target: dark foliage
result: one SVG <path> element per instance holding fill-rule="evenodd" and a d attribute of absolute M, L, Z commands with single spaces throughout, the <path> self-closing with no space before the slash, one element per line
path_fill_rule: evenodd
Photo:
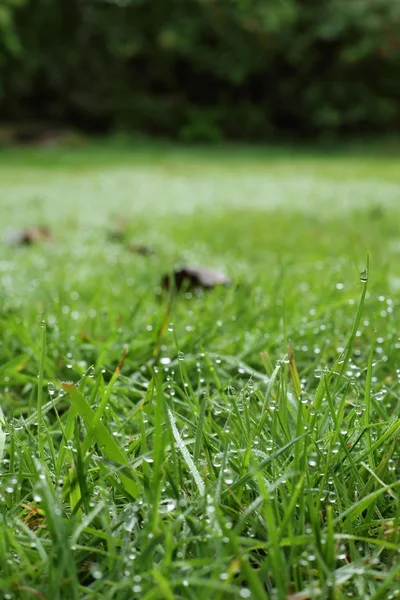
<path fill-rule="evenodd" d="M 17 121 L 39 120 L 54 123 L 67 123 L 96 131 L 115 129 L 133 130 L 191 140 L 217 141 L 223 138 L 261 140 L 275 134 L 304 135 L 347 133 L 400 129 L 400 2 L 391 0 L 194 0 L 3 0 L 0 10 L 0 109 L 2 117 Z"/>

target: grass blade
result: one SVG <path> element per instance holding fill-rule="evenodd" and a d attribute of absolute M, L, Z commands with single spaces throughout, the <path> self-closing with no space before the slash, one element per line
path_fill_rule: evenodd
<path fill-rule="evenodd" d="M 93 432 L 94 437 L 99 447 L 106 457 L 116 463 L 124 467 L 129 467 L 128 459 L 109 432 L 105 425 L 101 422 L 97 422 L 94 427 Z M 92 428 L 95 421 L 95 413 L 84 398 L 82 394 L 74 384 L 70 383 L 64 383 L 63 388 L 68 394 L 74 407 L 85 423 L 88 429 Z M 124 488 L 134 499 L 138 493 L 138 485 L 131 477 L 119 472 L 118 475 Z"/>

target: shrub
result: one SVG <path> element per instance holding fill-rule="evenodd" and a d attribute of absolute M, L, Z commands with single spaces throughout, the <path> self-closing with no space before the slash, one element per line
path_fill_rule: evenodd
<path fill-rule="evenodd" d="M 0 64 L 1 70 L 0 113 L 10 119 L 41 119 L 71 123 L 90 129 L 124 128 L 192 140 L 218 141 L 222 138 L 259 139 L 282 133 L 311 136 L 322 133 L 351 133 L 368 130 L 392 130 L 400 127 L 400 87 L 396 76 L 400 65 L 400 3 L 389 0 L 333 0 L 317 3 L 312 0 L 201 0 L 158 2 L 150 0 L 6 0 L 0 8 Z"/>

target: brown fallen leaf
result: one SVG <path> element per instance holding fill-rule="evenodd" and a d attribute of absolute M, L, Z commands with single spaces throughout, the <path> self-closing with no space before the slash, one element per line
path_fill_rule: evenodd
<path fill-rule="evenodd" d="M 132 253 L 147 257 L 155 254 L 153 248 L 144 244 L 132 242 L 127 243 L 127 233 L 124 225 L 120 225 L 122 226 L 107 232 L 107 237 L 110 242 L 124 244 L 127 250 Z"/>
<path fill-rule="evenodd" d="M 198 288 L 210 289 L 218 285 L 230 285 L 231 281 L 225 273 L 212 269 L 200 267 L 185 266 L 172 272 L 174 273 L 164 275 L 161 282 L 164 289 L 170 289 L 171 285 L 171 279 L 176 289 L 181 289 L 181 287 L 185 287 L 189 289 Z"/>
<path fill-rule="evenodd" d="M 53 235 L 48 227 L 42 226 L 32 226 L 20 231 L 13 230 L 8 232 L 5 238 L 6 242 L 12 245 L 31 245 L 38 242 L 44 242 L 54 241 Z"/>
<path fill-rule="evenodd" d="M 137 244 L 131 244 L 128 246 L 128 250 L 133 253 L 143 256 L 147 256 L 146 257 L 154 255 L 154 250 L 151 248 L 145 245 Z"/>

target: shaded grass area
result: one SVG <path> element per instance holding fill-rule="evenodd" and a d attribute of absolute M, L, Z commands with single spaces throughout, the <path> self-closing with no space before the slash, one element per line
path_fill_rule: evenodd
<path fill-rule="evenodd" d="M 358 152 L 326 155 L 281 151 L 215 151 L 208 153 L 180 148 L 130 149 L 104 148 L 11 152 L 0 155 L 0 201 L 3 230 L 39 223 L 53 227 L 57 243 L 23 247 L 1 246 L 0 275 L 0 398 L 4 415 L 5 451 L 0 473 L 0 594 L 5 598 L 291 598 L 395 598 L 400 594 L 399 422 L 399 370 L 398 309 L 400 288 L 397 155 L 385 159 Z M 171 303 L 160 287 L 161 276 L 174 266 L 188 262 L 226 269 L 233 286 L 202 293 L 183 292 Z M 148 258 L 130 252 L 129 242 L 149 244 L 156 252 Z M 359 281 L 369 253 L 369 281 Z M 108 231 L 123 229 L 122 240 L 111 240 Z"/>

